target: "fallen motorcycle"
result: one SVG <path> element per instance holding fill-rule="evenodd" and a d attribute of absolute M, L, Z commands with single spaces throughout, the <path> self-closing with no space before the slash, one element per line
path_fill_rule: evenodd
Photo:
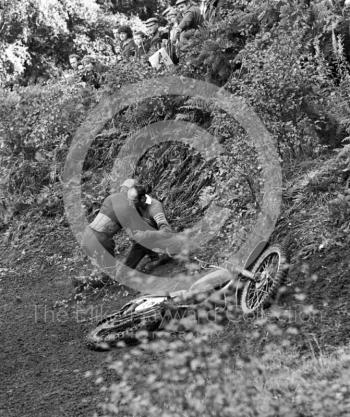
<path fill-rule="evenodd" d="M 144 330 L 150 332 L 163 328 L 173 317 L 184 317 L 187 311 L 201 307 L 207 300 L 224 296 L 230 294 L 228 299 L 240 306 L 244 314 L 251 314 L 262 308 L 272 301 L 287 273 L 288 265 L 285 250 L 278 244 L 269 245 L 265 241 L 259 243 L 249 256 L 242 269 L 234 269 L 235 275 L 225 269 L 214 269 L 194 283 L 188 291 L 181 291 L 167 295 L 145 295 L 130 301 L 119 310 L 103 319 L 87 336 L 87 345 L 93 349 L 102 349 L 115 345 L 120 341 L 134 340 L 137 332 Z"/>

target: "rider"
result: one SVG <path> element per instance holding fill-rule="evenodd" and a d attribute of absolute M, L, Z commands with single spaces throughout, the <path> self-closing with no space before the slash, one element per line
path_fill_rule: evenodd
<path fill-rule="evenodd" d="M 165 216 L 162 204 L 154 198 L 146 195 L 144 187 L 135 185 L 128 192 L 128 198 L 134 205 L 138 214 L 148 226 L 145 231 L 142 227 L 136 226 L 136 230 L 133 235 L 138 242 L 134 242 L 132 247 L 125 264 L 133 268 L 136 267 L 141 260 L 147 254 L 153 262 L 147 265 L 148 269 L 167 262 L 171 257 L 162 251 L 162 255 L 158 256 L 152 249 L 164 246 L 160 243 L 173 235 L 172 230 Z M 146 248 L 143 244 L 147 244 Z"/>
<path fill-rule="evenodd" d="M 101 244 L 107 252 L 114 256 L 115 243 L 113 237 L 117 233 L 123 228 L 127 229 L 131 235 L 138 239 L 146 239 L 148 248 L 135 241 L 125 261 L 126 266 L 135 269 L 140 261 L 146 254 L 153 258 L 157 255 L 149 247 L 154 242 L 159 242 L 159 238 L 169 235 L 171 228 L 165 216 L 162 204 L 157 200 L 147 195 L 145 188 L 136 184 L 135 180 L 128 179 L 121 186 L 121 192 L 112 194 L 105 199 L 98 214 L 92 223 L 89 224 L 84 233 L 82 245 L 89 257 L 94 258 L 97 251 L 97 244 Z M 165 259 L 159 259 L 163 263 Z"/>

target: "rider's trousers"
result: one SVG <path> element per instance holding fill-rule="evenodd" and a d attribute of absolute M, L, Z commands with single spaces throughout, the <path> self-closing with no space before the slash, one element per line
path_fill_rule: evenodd
<path fill-rule="evenodd" d="M 115 243 L 112 237 L 106 233 L 94 231 L 89 225 L 84 232 L 82 240 L 82 246 L 85 252 L 89 257 L 97 262 L 100 266 L 107 267 L 112 267 L 110 260 L 111 256 L 114 257 Z M 150 249 L 144 247 L 136 241 L 129 252 L 125 261 L 125 265 L 133 269 L 135 269 L 143 257 L 147 255 L 153 258 L 158 255 Z"/>

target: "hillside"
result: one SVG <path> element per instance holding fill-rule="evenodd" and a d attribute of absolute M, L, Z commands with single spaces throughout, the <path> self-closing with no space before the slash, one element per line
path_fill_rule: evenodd
<path fill-rule="evenodd" d="M 3 341 L 1 357 L 3 365 L 2 414 L 8 416 L 17 416 L 20 409 L 25 416 L 93 415 L 98 402 L 103 401 L 104 395 L 98 393 L 94 375 L 99 369 L 103 372 L 103 384 L 109 386 L 115 379 L 114 374 L 106 369 L 105 361 L 121 360 L 121 349 L 106 353 L 88 351 L 83 343 L 84 335 L 99 318 L 116 309 L 131 296 L 125 288 L 92 285 L 94 289 L 77 290 L 75 279 L 90 276 L 91 270 L 69 229 L 52 220 L 44 220 L 36 229 L 25 233 L 26 239 L 19 238 L 2 247 L 1 276 L 1 312 Z M 308 215 L 312 209 L 305 206 L 305 215 L 288 215 L 288 221 L 297 238 L 304 230 L 306 222 L 310 228 L 308 245 L 295 243 L 291 245 L 292 267 L 286 284 L 287 292 L 281 295 L 277 305 L 279 309 L 272 313 L 267 309 L 265 317 L 246 318 L 239 313 L 209 338 L 210 354 L 219 352 L 227 344 L 231 357 L 258 358 L 272 346 L 290 344 L 276 357 L 265 353 L 263 376 L 269 379 L 269 384 L 254 383 L 265 400 L 272 394 L 273 403 L 280 404 L 295 397 L 294 389 L 301 390 L 301 383 L 315 401 L 326 402 L 322 388 L 323 380 L 331 389 L 327 392 L 328 404 L 324 409 L 325 415 L 346 415 L 346 403 L 342 403 L 344 414 L 337 407 L 333 414 L 327 414 L 332 404 L 339 404 L 339 394 L 348 399 L 348 347 L 350 334 L 349 305 L 349 245 L 333 241 L 315 241 L 312 235 L 313 226 Z M 157 352 L 160 347 L 153 354 L 143 352 L 145 362 L 141 375 L 134 378 L 140 378 L 164 358 L 164 354 Z M 243 366 L 242 376 L 255 371 L 255 361 Z M 312 218 L 324 225 L 331 219 L 315 212 Z M 305 181 L 305 174 L 301 174 L 295 182 Z M 295 373 L 287 388 L 285 380 L 290 380 L 290 372 Z M 275 363 L 276 370 L 272 371 L 268 361 Z M 170 347 L 178 340 L 176 334 L 170 343 Z M 328 233 L 334 233 L 339 228 L 329 228 Z M 312 162 L 313 170 L 322 164 Z M 300 394 L 301 407 L 306 399 Z M 124 348 L 124 355 L 132 348 Z M 127 382 L 133 386 L 133 378 Z M 84 377 L 87 371 L 91 378 Z M 195 358 L 198 353 L 192 352 Z"/>
<path fill-rule="evenodd" d="M 0 262 L 1 391 L 0 416 L 194 416 L 346 416 L 350 414 L 349 357 L 350 319 L 350 244 L 350 157 L 349 12 L 343 2 L 249 1 L 218 2 L 217 9 L 181 52 L 179 65 L 154 69 L 141 60 L 116 59 L 113 29 L 127 23 L 136 31 L 147 17 L 160 14 L 168 2 L 150 2 L 148 8 L 141 2 L 89 2 L 52 0 L 52 11 L 39 2 L 16 2 L 1 11 L 0 32 L 4 34 L 0 47 L 9 60 L 0 59 L 0 121 L 0 244 L 2 255 Z M 174 332 L 156 335 L 150 341 L 105 352 L 88 351 L 84 343 L 85 333 L 100 319 L 121 306 L 136 294 L 135 290 L 115 282 L 92 265 L 78 243 L 82 217 L 91 222 L 105 197 L 121 185 L 116 166 L 146 185 L 149 193 L 163 202 L 167 218 L 175 231 L 186 231 L 214 211 L 213 224 L 217 229 L 209 241 L 195 249 L 190 257 L 172 261 L 156 269 L 155 275 L 173 277 L 180 273 L 190 275 L 201 268 L 195 257 L 208 264 L 220 265 L 232 259 L 256 229 L 256 222 L 268 206 L 274 228 L 269 241 L 285 243 L 290 259 L 289 273 L 272 306 L 250 317 L 231 306 L 203 323 L 184 320 Z M 82 78 L 81 70 L 68 69 L 68 57 L 70 53 L 93 56 L 103 67 L 95 78 Z M 131 241 L 123 232 L 116 238 L 119 260 L 125 256 Z M 281 191 L 280 208 L 275 188 Z M 128 158 L 138 152 L 138 157 L 132 163 Z M 73 171 L 66 168 L 73 161 Z M 73 192 L 68 200 L 67 189 Z"/>

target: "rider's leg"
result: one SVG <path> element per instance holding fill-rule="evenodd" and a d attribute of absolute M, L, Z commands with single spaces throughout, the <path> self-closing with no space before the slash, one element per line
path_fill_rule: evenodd
<path fill-rule="evenodd" d="M 166 254 L 162 254 L 160 255 L 159 255 L 158 259 L 151 261 L 145 265 L 144 270 L 146 272 L 150 272 L 155 268 L 158 266 L 165 264 L 171 260 L 173 258 Z"/>
<path fill-rule="evenodd" d="M 141 260 L 145 255 L 150 255 L 155 253 L 149 249 L 144 247 L 138 243 L 134 243 L 126 259 L 125 264 L 127 266 L 133 269 L 135 269 Z"/>
<path fill-rule="evenodd" d="M 88 226 L 87 226 L 84 232 L 82 239 L 82 246 L 86 253 L 90 257 L 94 257 L 97 253 L 101 251 L 100 245 L 102 245 L 105 250 L 114 257 L 115 244 L 113 238 L 109 236 L 105 233 L 95 231 Z"/>
<path fill-rule="evenodd" d="M 92 262 L 98 265 L 106 271 L 113 273 L 115 267 L 114 252 L 115 244 L 113 238 L 105 233 L 95 231 L 88 226 L 85 230 L 82 239 L 82 246 L 85 252 Z"/>

